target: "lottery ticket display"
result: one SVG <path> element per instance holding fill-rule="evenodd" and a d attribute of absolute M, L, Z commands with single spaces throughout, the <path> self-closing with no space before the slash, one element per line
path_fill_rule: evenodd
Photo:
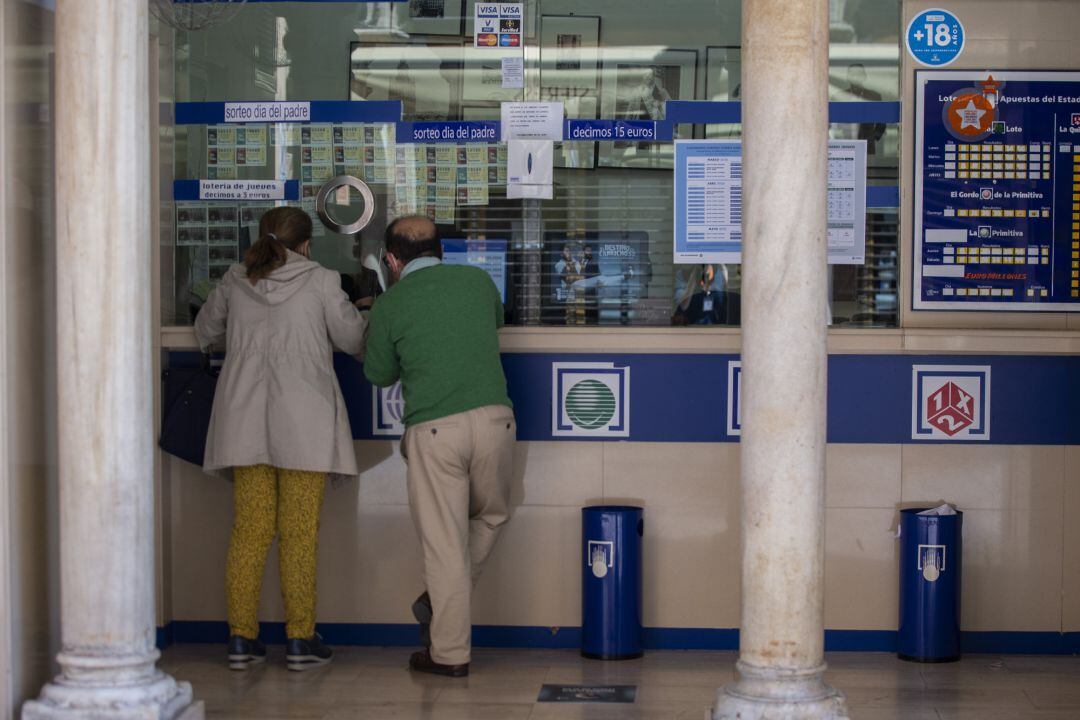
<path fill-rule="evenodd" d="M 917 310 L 972 310 L 1059 311 L 1080 309 L 1080 72 L 1031 72 L 919 71 L 916 76 L 916 110 L 913 308 Z"/>

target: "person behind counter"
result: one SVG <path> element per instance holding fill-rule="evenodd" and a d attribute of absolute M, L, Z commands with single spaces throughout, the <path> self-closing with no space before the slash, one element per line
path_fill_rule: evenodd
<path fill-rule="evenodd" d="M 478 267 L 442 265 L 440 244 L 435 225 L 425 217 L 405 217 L 392 222 L 386 230 L 386 262 L 396 282 L 373 305 L 364 372 L 372 383 L 385 388 L 400 379 L 405 401 L 403 451 L 407 464 L 407 482 L 412 516 L 421 542 L 426 590 L 413 604 L 413 614 L 420 623 L 423 650 L 412 654 L 409 665 L 414 671 L 459 677 L 468 676 L 471 647 L 471 592 L 503 526 L 511 518 L 510 489 L 516 427 L 500 359 L 497 329 L 504 323 L 500 293 L 488 275 Z"/>
<path fill-rule="evenodd" d="M 298 671 L 331 662 L 332 652 L 315 631 L 317 536 L 327 474 L 354 476 L 358 473 L 349 420 L 332 362 L 334 348 L 363 359 L 366 318 L 341 290 L 339 275 L 309 259 L 313 222 L 299 208 L 281 207 L 265 212 L 260 221 L 260 239 L 247 250 L 242 264 L 232 266 L 208 298 L 195 320 L 195 333 L 204 352 L 225 340 L 226 355 L 216 388 L 204 459 L 205 471 L 234 477 L 234 519 L 227 559 L 226 592 L 229 629 L 228 654 L 230 668 L 240 670 L 266 660 L 266 647 L 259 641 L 258 606 L 266 556 L 275 534 L 279 537 L 280 571 L 286 618 L 287 668 Z"/>

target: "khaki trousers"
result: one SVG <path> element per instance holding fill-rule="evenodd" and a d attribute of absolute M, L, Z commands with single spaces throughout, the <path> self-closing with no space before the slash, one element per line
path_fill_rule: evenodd
<path fill-rule="evenodd" d="M 454 665 L 470 662 L 471 641 L 471 592 L 499 535 L 500 529 L 511 517 L 510 496 L 516 426 L 511 408 L 494 404 L 408 427 L 402 442 L 408 468 L 407 475 L 411 514 L 422 545 L 425 584 L 432 603 L 431 656 L 436 662 Z"/>

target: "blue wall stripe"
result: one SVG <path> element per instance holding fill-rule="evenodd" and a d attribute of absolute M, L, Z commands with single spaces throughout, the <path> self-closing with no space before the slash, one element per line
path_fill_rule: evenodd
<path fill-rule="evenodd" d="M 174 201 L 199 201 L 199 179 L 187 179 L 185 180 L 174 180 L 173 185 L 173 197 Z M 296 201 L 300 200 L 300 184 L 299 180 L 285 180 L 285 200 Z M 235 203 L 240 201 L 234 200 L 220 201 L 222 202 Z M 230 182 L 226 180 L 221 182 Z"/>
<path fill-rule="evenodd" d="M 962 636 L 962 652 L 969 653 L 1032 654 L 1080 654 L 1080 632 L 1002 632 L 963 631 Z M 568 649 L 580 648 L 581 627 L 551 627 L 478 625 L 473 627 L 473 645 L 477 647 Z M 349 646 L 417 647 L 417 625 L 407 624 L 319 623 L 318 630 L 330 645 Z M 713 650 L 734 651 L 738 649 L 739 629 L 733 628 L 644 628 L 643 646 L 650 650 Z M 825 630 L 825 650 L 831 652 L 897 652 L 897 630 Z M 171 644 L 225 644 L 229 630 L 225 621 L 175 621 L 157 630 L 158 648 L 164 648 Z M 260 639 L 271 644 L 283 644 L 285 640 L 284 623 L 261 623 Z"/>
<path fill-rule="evenodd" d="M 400 121 L 402 112 L 402 103 L 398 101 L 310 101 L 311 123 L 390 123 Z M 173 106 L 175 125 L 206 124 L 224 124 L 225 102 L 179 102 Z"/>
<path fill-rule="evenodd" d="M 1080 357 L 1067 355 L 1025 356 L 948 355 L 830 355 L 828 369 L 828 442 L 890 444 L 957 442 L 1014 445 L 1080 445 Z M 504 353 L 503 362 L 518 424 L 518 439 L 526 441 L 593 441 L 597 438 L 552 437 L 552 362 L 604 362 L 631 369 L 630 437 L 625 439 L 636 442 L 738 442 L 739 437 L 727 435 L 727 363 L 738 359 L 737 355 L 581 354 Z M 990 366 L 990 439 L 954 441 L 912 437 L 912 377 L 914 365 Z M 334 361 L 355 439 L 386 439 L 373 433 L 372 388 L 363 377 L 362 366 L 350 357 L 338 354 Z M 169 354 L 170 367 L 198 367 L 200 357 L 195 352 L 174 352 Z"/>
<path fill-rule="evenodd" d="M 667 101 L 665 115 L 667 120 L 677 124 L 698 124 L 737 123 L 741 122 L 741 101 Z M 899 102 L 874 101 L 857 101 L 853 102 L 829 102 L 829 123 L 871 123 L 894 124 L 900 121 L 901 107 Z"/>
<path fill-rule="evenodd" d="M 738 649 L 739 635 L 739 629 L 659 628 L 644 628 L 643 635 L 643 646 L 648 649 L 659 650 L 729 650 L 733 651 Z"/>

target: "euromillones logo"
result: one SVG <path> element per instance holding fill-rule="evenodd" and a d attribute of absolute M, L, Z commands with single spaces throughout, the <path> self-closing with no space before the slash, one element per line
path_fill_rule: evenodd
<path fill-rule="evenodd" d="M 629 419 L 630 367 L 617 367 L 612 363 L 552 363 L 553 401 L 552 436 L 629 437 Z"/>

